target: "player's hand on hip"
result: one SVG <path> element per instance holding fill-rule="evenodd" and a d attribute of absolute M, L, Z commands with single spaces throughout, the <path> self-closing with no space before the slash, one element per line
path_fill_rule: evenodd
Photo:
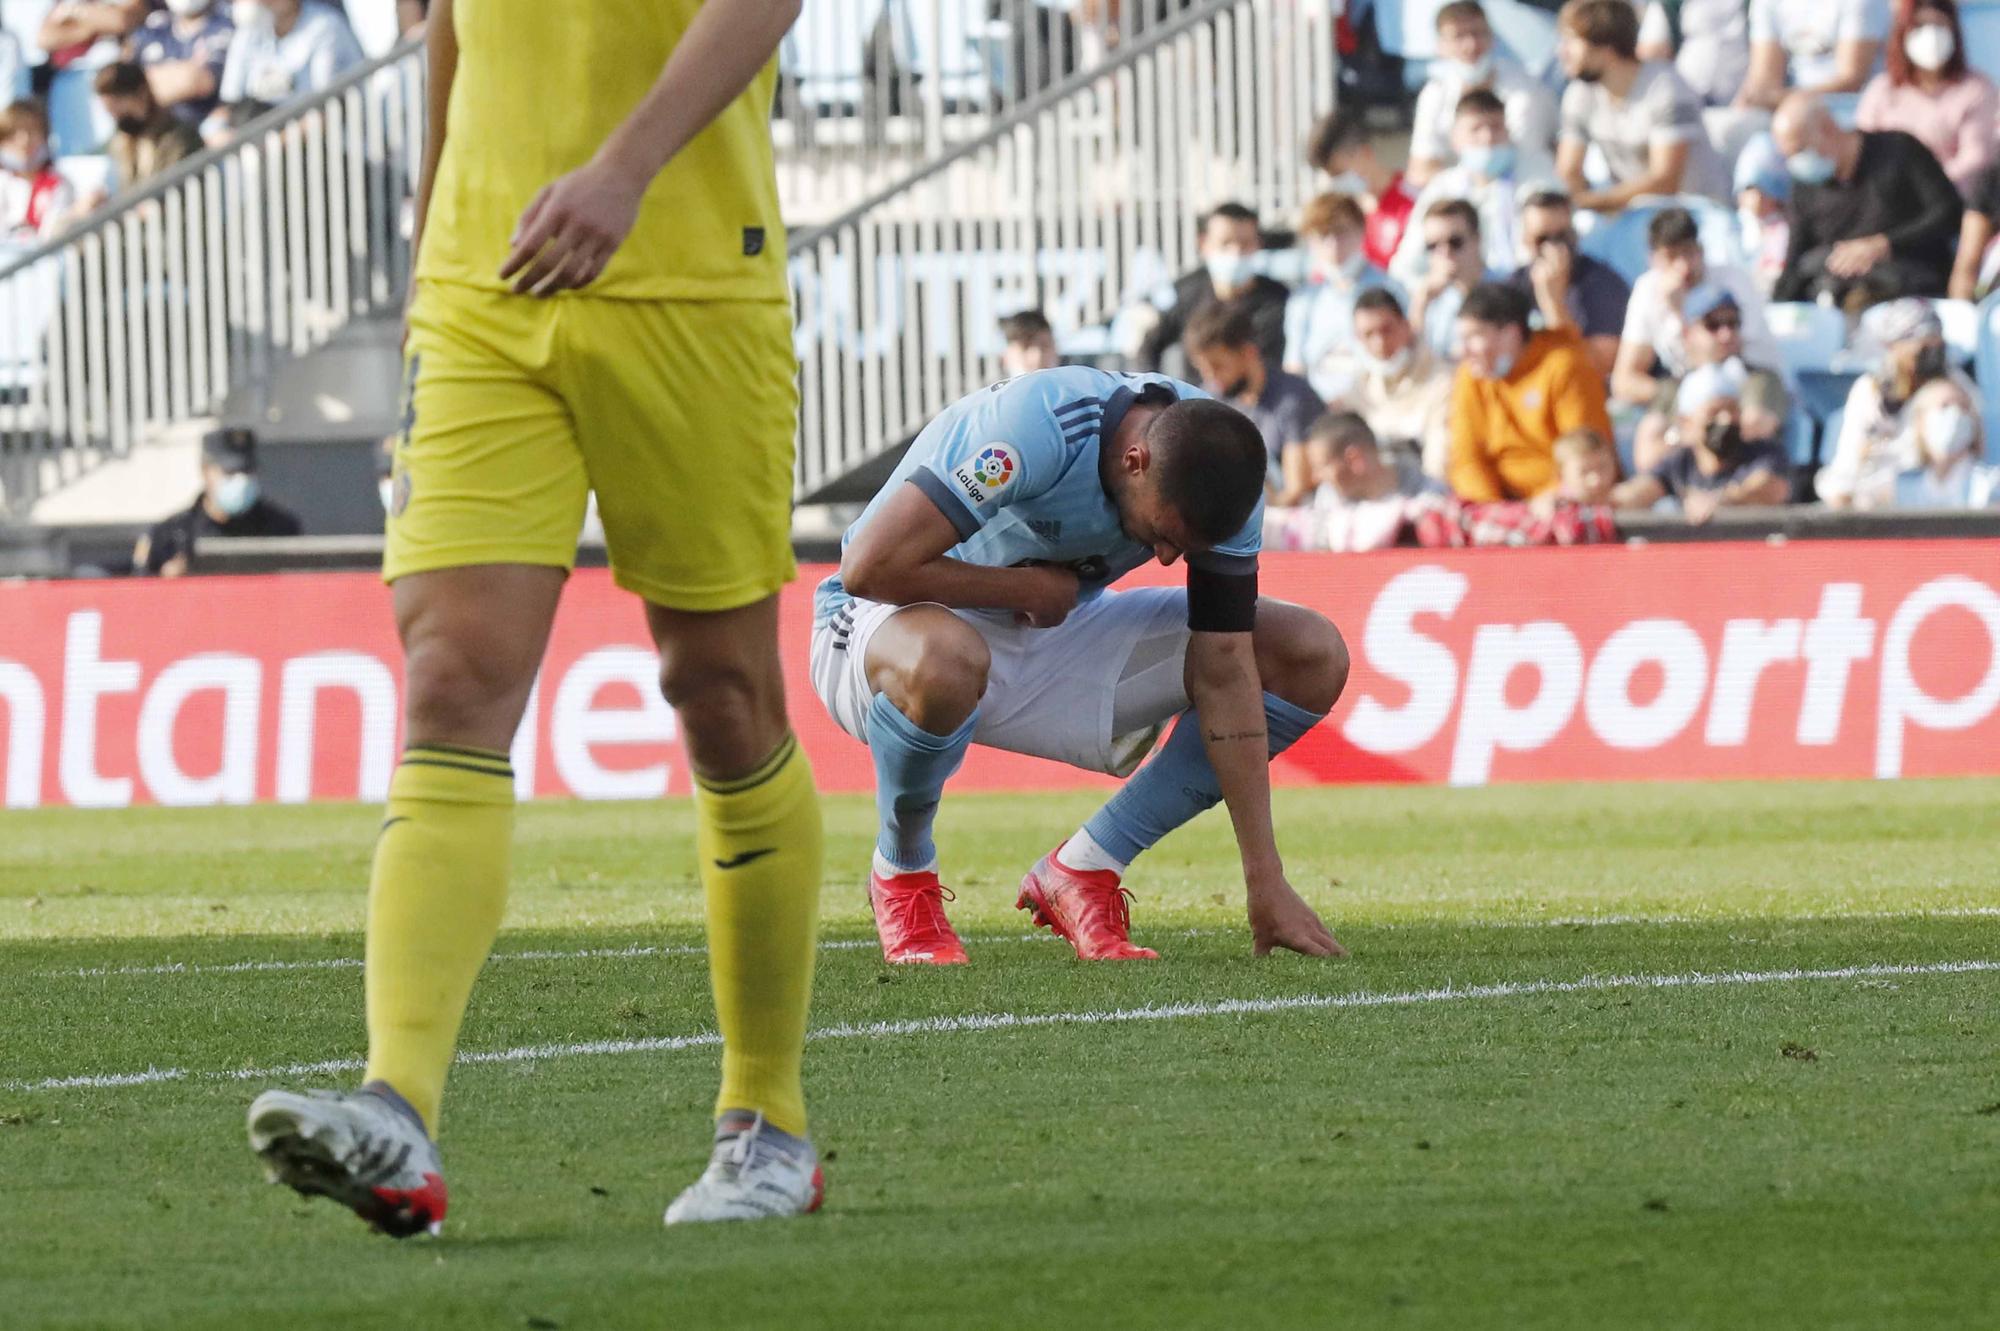
<path fill-rule="evenodd" d="M 1017 570 L 1023 590 L 1016 621 L 1038 628 L 1050 628 L 1061 624 L 1076 607 L 1080 592 L 1080 579 L 1073 570 L 1059 565 L 1045 564 L 1028 564 Z"/>
<path fill-rule="evenodd" d="M 1313 910 L 1285 880 L 1279 879 L 1262 887 L 1253 884 L 1249 893 L 1248 910 L 1255 956 L 1264 957 L 1276 947 L 1312 956 L 1343 958 L 1349 953 Z"/>
<path fill-rule="evenodd" d="M 545 296 L 561 290 L 583 288 L 601 274 L 634 225 L 647 184 L 616 168 L 594 161 L 545 186 L 527 207 L 515 229 L 512 250 L 498 276 L 511 281 L 514 293 Z"/>

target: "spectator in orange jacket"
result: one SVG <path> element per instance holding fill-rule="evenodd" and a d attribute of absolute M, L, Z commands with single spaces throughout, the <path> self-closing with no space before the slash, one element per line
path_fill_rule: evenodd
<path fill-rule="evenodd" d="M 1608 438 L 1613 433 L 1606 406 L 1606 385 L 1591 363 L 1586 345 L 1572 329 L 1530 332 L 1531 298 L 1518 288 L 1486 282 L 1467 294 L 1457 320 L 1463 354 L 1453 389 L 1448 483 L 1461 499 L 1478 502 L 1531 499 L 1557 485 L 1560 473 L 1553 454 L 1556 438 L 1580 427 L 1592 427 Z"/>

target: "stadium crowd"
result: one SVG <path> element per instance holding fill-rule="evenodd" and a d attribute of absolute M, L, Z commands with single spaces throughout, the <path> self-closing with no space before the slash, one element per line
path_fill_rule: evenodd
<path fill-rule="evenodd" d="M 1359 110 L 1345 107 L 1318 126 L 1306 154 L 1332 186 L 1307 204 L 1292 233 L 1304 278 L 1288 287 L 1269 247 L 1285 235 L 1239 202 L 1217 205 L 1199 228 L 1200 268 L 1183 276 L 1131 350 L 1137 367 L 1192 376 L 1254 418 L 1269 447 L 1269 538 L 1282 548 L 1352 550 L 1405 542 L 1567 542 L 1614 538 L 1619 510 L 1670 510 L 1704 523 L 1722 508 L 1808 501 L 1857 510 L 2000 506 L 2000 470 L 1987 463 L 1978 387 L 1966 373 L 1971 347 L 1947 342 L 1945 318 L 1990 292 L 2000 271 L 2000 104 L 1993 83 L 1970 66 L 1956 0 L 1652 0 L 1570 0 L 1556 17 L 1560 88 L 1529 73 L 1497 40 L 1479 0 L 1451 0 L 1436 14 L 1438 56 L 1417 99 L 1406 167 L 1394 171 Z M 1010 343 L 1041 322 L 1009 323 Z"/>
<path fill-rule="evenodd" d="M 428 0 L 7 0 L 0 43 L 0 243 L 17 245 L 49 239 L 120 191 L 130 189 L 196 152 L 228 140 L 237 126 L 289 101 L 316 93 L 367 58 L 349 16 L 369 15 L 381 29 L 408 36 L 421 28 Z"/>

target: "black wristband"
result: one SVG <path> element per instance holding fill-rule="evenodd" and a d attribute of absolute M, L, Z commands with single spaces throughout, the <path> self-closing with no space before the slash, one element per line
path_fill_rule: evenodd
<path fill-rule="evenodd" d="M 1258 593 L 1258 578 L 1255 570 L 1245 573 L 1219 573 L 1201 568 L 1191 563 L 1188 569 L 1188 626 L 1195 632 L 1250 632 L 1254 627 Z"/>

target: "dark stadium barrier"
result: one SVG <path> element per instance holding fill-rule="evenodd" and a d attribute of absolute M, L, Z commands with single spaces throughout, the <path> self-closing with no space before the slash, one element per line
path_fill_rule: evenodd
<path fill-rule="evenodd" d="M 1567 550 L 1395 552 L 1366 557 L 1269 556 L 1263 578 L 1267 593 L 1318 608 L 1343 626 L 1356 662 L 1351 684 L 1335 715 L 1275 766 L 1281 784 L 1691 778 L 1882 777 L 2000 773 L 2000 540 L 1621 545 Z M 369 573 L 323 572 L 153 581 L 113 580 L 0 584 L 0 793 L 7 806 L 382 799 L 397 749 L 399 666 L 387 594 Z M 672 714 L 658 698 L 641 616 L 601 569 L 574 577 L 515 757 L 523 793 L 613 798 L 685 793 L 688 777 Z M 811 588 L 825 568 L 809 568 L 784 597 L 783 646 L 797 725 L 825 789 L 859 792 L 872 781 L 866 751 L 830 724 L 806 680 Z M 1039 790 L 1104 782 L 1039 760 L 976 749 L 954 788 Z M 1132 581 L 1171 584 L 1176 571 L 1155 567 Z"/>

